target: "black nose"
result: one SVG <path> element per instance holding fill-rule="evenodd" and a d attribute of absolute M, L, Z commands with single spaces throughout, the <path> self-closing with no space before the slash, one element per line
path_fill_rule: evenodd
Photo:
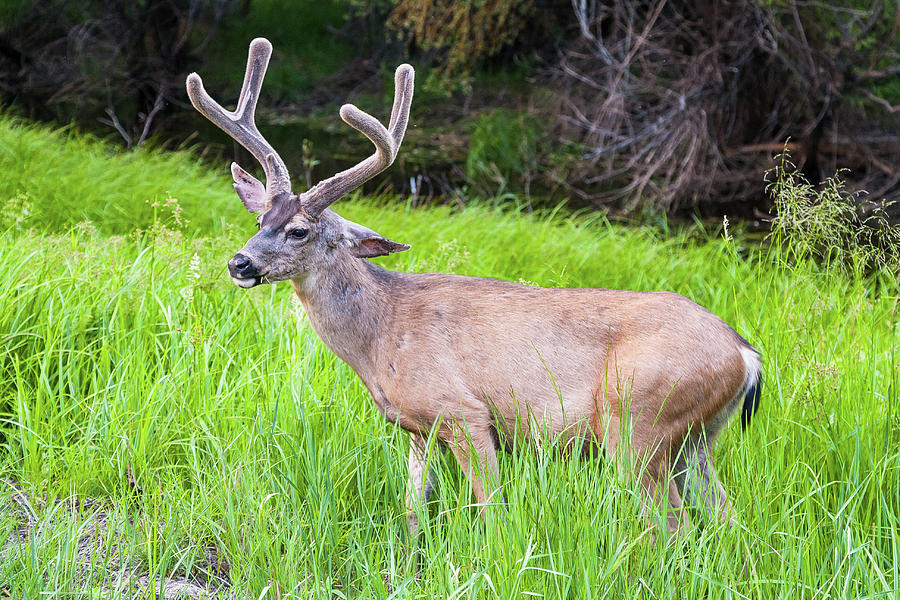
<path fill-rule="evenodd" d="M 235 268 L 239 270 L 243 270 L 250 265 L 250 260 L 246 257 L 238 253 L 233 260 Z"/>
<path fill-rule="evenodd" d="M 257 269 L 252 264 L 251 260 L 242 254 L 238 253 L 228 263 L 229 270 L 233 276 L 244 277 L 250 277 L 255 276 Z"/>

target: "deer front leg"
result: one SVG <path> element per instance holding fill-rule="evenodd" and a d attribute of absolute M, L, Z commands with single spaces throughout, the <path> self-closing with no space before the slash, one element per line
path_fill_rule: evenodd
<path fill-rule="evenodd" d="M 411 434 L 409 456 L 408 460 L 409 476 L 406 488 L 405 504 L 408 526 L 411 538 L 415 538 L 419 528 L 418 510 L 424 508 L 434 489 L 434 471 L 428 467 L 426 460 L 426 440 L 417 434 Z"/>
<path fill-rule="evenodd" d="M 487 522 L 490 504 L 502 503 L 502 496 L 499 483 L 499 470 L 496 449 L 489 428 L 456 428 L 450 447 L 460 467 L 466 475 L 473 489 L 483 519 Z"/>

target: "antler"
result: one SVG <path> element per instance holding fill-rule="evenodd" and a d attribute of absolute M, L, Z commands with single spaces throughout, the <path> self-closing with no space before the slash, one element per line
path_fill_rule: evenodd
<path fill-rule="evenodd" d="M 375 146 L 377 152 L 355 166 L 324 180 L 300 195 L 300 199 L 306 211 L 313 216 L 317 216 L 332 203 L 345 194 L 353 190 L 391 165 L 396 157 L 407 127 L 410 107 L 413 95 L 414 73 L 412 66 L 404 63 L 395 70 L 395 95 L 389 123 L 387 130 L 378 120 L 351 104 L 345 104 L 340 110 L 340 116 L 344 121 L 367 137 Z"/>
<path fill-rule="evenodd" d="M 266 38 L 255 38 L 250 45 L 247 65 L 241 92 L 234 112 L 227 111 L 205 92 L 200 75 L 191 72 L 186 81 L 188 95 L 194 107 L 216 125 L 227 133 L 251 153 L 260 163 L 265 171 L 267 195 L 271 198 L 278 193 L 291 191 L 290 176 L 284 163 L 278 154 L 260 133 L 255 124 L 255 111 L 262 83 L 272 51 L 272 44 Z"/>

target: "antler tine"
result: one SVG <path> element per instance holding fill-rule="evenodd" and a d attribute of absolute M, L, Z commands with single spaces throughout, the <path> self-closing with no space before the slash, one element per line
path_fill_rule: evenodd
<path fill-rule="evenodd" d="M 255 111 L 262 83 L 272 51 L 272 44 L 266 38 L 255 38 L 250 45 L 246 70 L 242 87 L 235 111 L 227 111 L 213 99 L 205 90 L 200 76 L 196 73 L 190 73 L 186 83 L 188 96 L 196 109 L 213 123 L 227 133 L 251 153 L 260 163 L 265 171 L 267 191 L 270 195 L 291 190 L 289 173 L 283 161 L 278 154 L 260 133 L 255 123 Z"/>
<path fill-rule="evenodd" d="M 403 64 L 396 69 L 395 76 L 395 96 L 388 128 L 398 150 L 406 131 L 413 92 L 414 71 L 411 65 Z"/>
<path fill-rule="evenodd" d="M 398 67 L 395 74 L 395 96 L 388 128 L 372 116 L 362 111 L 352 104 L 345 104 L 340 110 L 340 116 L 344 121 L 367 137 L 375 146 L 376 152 L 358 164 L 319 183 L 299 196 L 307 212 L 314 216 L 319 214 L 337 199 L 356 188 L 391 165 L 396 157 L 407 127 L 414 86 L 414 70 L 410 65 L 405 64 Z"/>

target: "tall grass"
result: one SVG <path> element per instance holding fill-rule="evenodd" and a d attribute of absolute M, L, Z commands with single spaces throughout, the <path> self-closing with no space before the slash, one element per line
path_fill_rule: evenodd
<path fill-rule="evenodd" d="M 503 207 L 416 210 L 357 200 L 338 204 L 338 211 L 414 248 L 382 262 L 396 269 L 449 271 L 549 285 L 675 290 L 718 313 L 762 351 L 766 365 L 761 409 L 745 434 L 729 427 L 715 450 L 716 464 L 737 510 L 738 528 L 704 523 L 683 538 L 655 545 L 640 513 L 638 492 L 622 481 L 608 460 L 564 456 L 547 447 L 500 457 L 507 508 L 498 529 L 484 527 L 467 484 L 450 458 L 434 453 L 439 489 L 422 518 L 423 534 L 412 552 L 401 507 L 406 467 L 406 434 L 380 418 L 355 374 L 326 350 L 309 327 L 286 285 L 240 290 L 228 283 L 223 264 L 246 237 L 231 227 L 195 229 L 213 210 L 252 230 L 225 177 L 202 172 L 185 156 L 84 154 L 94 142 L 26 127 L 46 166 L 33 154 L 29 174 L 51 170 L 78 192 L 80 205 L 105 203 L 91 177 L 103 164 L 113 178 L 130 178 L 143 191 L 115 200 L 113 209 L 53 222 L 47 194 L 65 195 L 34 174 L 1 185 L 11 215 L 21 193 L 42 208 L 0 234 L 0 478 L 0 541 L 0 597 L 117 597 L 111 592 L 142 576 L 156 582 L 174 575 L 208 583 L 219 597 L 688 598 L 896 597 L 900 581 L 900 451 L 898 286 L 782 257 L 778 248 L 740 253 L 734 242 L 696 231 L 662 237 L 651 231 L 614 227 L 597 218 L 523 214 Z M 179 227 L 174 203 L 158 205 L 136 236 L 124 215 L 162 196 L 180 200 Z M 11 143 L 9 129 L 1 129 L 0 146 Z M 68 227 L 87 217 L 94 227 Z"/>
<path fill-rule="evenodd" d="M 32 227 L 44 232 L 62 233 L 77 223 L 89 221 L 106 234 L 129 234 L 137 228 L 147 228 L 160 220 L 158 205 L 175 194 L 189 218 L 187 233 L 218 236 L 228 222 L 243 211 L 224 199 L 220 178 L 213 175 L 195 159 L 185 154 L 171 154 L 144 148 L 125 154 L 116 154 L 115 146 L 68 129 L 53 131 L 0 113 L 0 206 L 0 227 L 7 227 L 17 219 L 19 229 Z"/>

